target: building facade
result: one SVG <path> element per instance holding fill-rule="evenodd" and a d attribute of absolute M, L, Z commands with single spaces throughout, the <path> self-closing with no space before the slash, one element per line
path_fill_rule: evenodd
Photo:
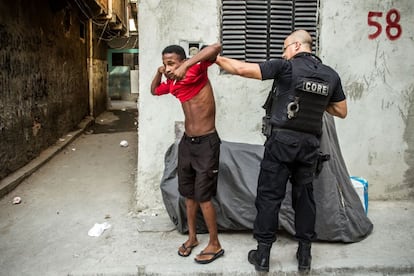
<path fill-rule="evenodd" d="M 317 27 L 315 32 L 316 52 L 324 62 L 339 72 L 348 101 L 349 113 L 346 119 L 335 119 L 342 152 L 350 174 L 368 179 L 370 199 L 406 199 L 414 197 L 414 83 L 409 73 L 414 71 L 414 61 L 409 58 L 414 52 L 413 29 L 414 19 L 411 15 L 414 11 L 414 3 L 409 0 L 397 1 L 336 1 L 318 0 L 316 10 Z M 184 119 L 180 104 L 173 96 L 153 97 L 150 92 L 150 84 L 158 66 L 162 65 L 161 52 L 164 47 L 171 44 L 179 44 L 188 50 L 195 45 L 223 42 L 223 28 L 229 24 L 223 21 L 225 11 L 222 5 L 232 1 L 218 0 L 205 2 L 201 5 L 196 1 L 178 1 L 154 0 L 139 2 L 140 38 L 140 54 L 139 142 L 137 188 L 137 209 L 156 208 L 163 205 L 159 186 L 163 173 L 164 155 L 168 148 L 177 138 L 176 131 Z M 264 138 L 261 133 L 261 120 L 264 111 L 261 107 L 271 86 L 271 82 L 246 79 L 221 72 L 214 64 L 209 72 L 217 104 L 216 126 L 221 137 L 225 141 L 255 144 L 263 144 Z M 255 2 L 277 3 L 275 9 L 282 12 L 288 2 L 299 6 L 311 1 L 237 1 L 238 8 L 243 3 L 247 6 Z M 263 43 L 272 43 L 265 38 Z M 279 24 L 276 17 L 275 27 Z"/>

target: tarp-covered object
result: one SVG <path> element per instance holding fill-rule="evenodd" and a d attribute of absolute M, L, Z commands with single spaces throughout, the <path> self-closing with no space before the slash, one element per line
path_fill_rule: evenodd
<path fill-rule="evenodd" d="M 330 154 L 330 160 L 324 162 L 323 170 L 314 182 L 314 194 L 317 212 L 315 229 L 319 240 L 345 242 L 353 242 L 360 241 L 372 232 L 373 225 L 366 215 L 362 204 L 353 186 L 340 150 L 333 117 L 325 114 L 321 142 L 321 153 Z M 217 222 L 219 230 L 252 230 L 256 214 L 256 210 L 254 205 L 260 164 L 264 149 L 263 145 L 255 145 L 222 141 L 221 148 L 217 195 L 213 200 L 217 214 Z M 165 156 L 165 168 L 161 184 L 162 197 L 167 211 L 178 231 L 183 233 L 187 232 L 187 225 L 185 207 L 185 199 L 178 194 L 177 170 L 178 140 L 168 150 Z M 291 184 L 288 183 L 287 192 L 279 214 L 279 223 L 281 227 L 294 236 L 294 212 L 291 206 Z M 200 211 L 197 218 L 197 233 L 204 233 L 207 229 Z"/>

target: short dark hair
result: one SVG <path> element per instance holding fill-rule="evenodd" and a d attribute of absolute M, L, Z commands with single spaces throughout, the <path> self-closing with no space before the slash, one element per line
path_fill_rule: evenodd
<path fill-rule="evenodd" d="M 169 53 L 174 53 L 178 55 L 181 59 L 182 60 L 186 59 L 186 54 L 184 50 L 181 46 L 177 45 L 171 45 L 169 46 L 168 46 L 162 51 L 162 55 Z"/>

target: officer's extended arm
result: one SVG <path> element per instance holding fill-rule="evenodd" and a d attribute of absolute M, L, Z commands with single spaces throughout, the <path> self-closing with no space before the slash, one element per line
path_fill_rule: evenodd
<path fill-rule="evenodd" d="M 259 65 L 255 63 L 250 63 L 237 60 L 221 56 L 217 56 L 216 63 L 218 65 L 224 70 L 229 73 L 231 74 L 238 75 L 244 77 L 256 79 L 261 80 L 262 78 L 261 71 Z"/>
<path fill-rule="evenodd" d="M 213 62 L 215 61 L 218 54 L 220 53 L 221 49 L 221 44 L 219 43 L 215 43 L 204 48 L 199 52 L 195 55 L 189 59 L 185 60 L 173 73 L 172 71 L 173 78 L 177 80 L 181 80 L 185 75 L 188 69 L 195 64 L 201 61 L 209 61 Z"/>
<path fill-rule="evenodd" d="M 326 109 L 327 112 L 332 115 L 341 118 L 345 118 L 347 115 L 347 104 L 346 100 L 345 100 L 338 102 L 334 102 L 330 103 Z"/>

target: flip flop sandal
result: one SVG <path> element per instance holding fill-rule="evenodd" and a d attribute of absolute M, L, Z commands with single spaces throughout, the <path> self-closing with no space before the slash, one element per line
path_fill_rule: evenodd
<path fill-rule="evenodd" d="M 218 258 L 224 255 L 224 249 L 222 249 L 215 253 L 213 252 L 205 252 L 201 251 L 198 255 L 199 256 L 204 256 L 209 255 L 213 257 L 210 259 L 202 260 L 194 259 L 195 261 L 196 262 L 200 264 L 207 264 L 212 262 Z"/>
<path fill-rule="evenodd" d="M 183 243 L 180 249 L 184 249 L 183 250 L 184 253 L 182 253 L 179 249 L 178 251 L 178 255 L 182 257 L 186 257 L 190 256 L 191 252 L 192 254 L 192 249 L 199 245 L 199 243 L 196 243 L 188 247 L 185 246 L 185 243 Z M 188 252 L 188 254 L 184 254 L 186 253 Z"/>

